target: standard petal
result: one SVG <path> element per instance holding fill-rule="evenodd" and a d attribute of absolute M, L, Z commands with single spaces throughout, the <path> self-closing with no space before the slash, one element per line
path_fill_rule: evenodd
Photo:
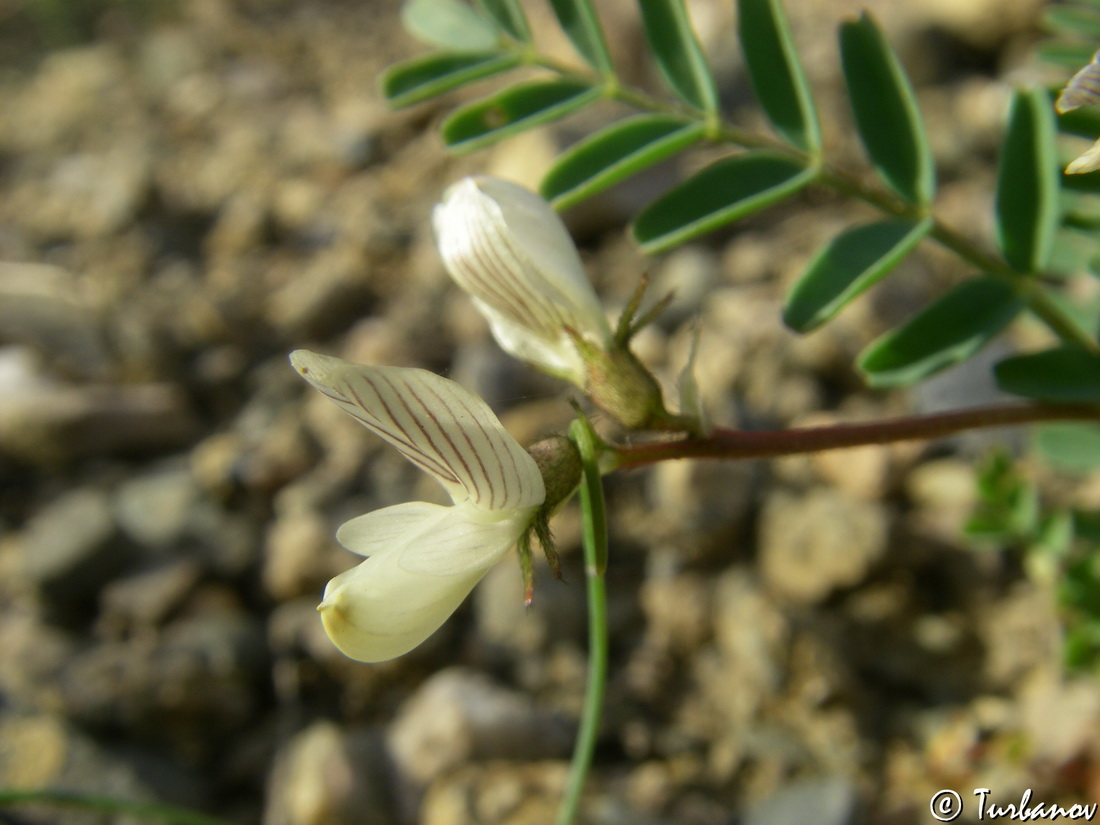
<path fill-rule="evenodd" d="M 545 495 L 544 483 L 533 460 L 503 427 L 485 402 L 454 382 L 421 369 L 361 365 L 299 349 L 291 354 L 292 365 L 315 387 L 400 451 L 413 463 L 439 480 L 457 503 L 467 499 L 484 510 L 516 510 L 542 503 Z"/>
<path fill-rule="evenodd" d="M 340 541 L 363 538 L 372 548 L 385 540 L 392 543 L 356 567 L 330 580 L 319 608 L 327 634 L 344 654 L 363 661 L 380 661 L 399 656 L 421 643 L 447 619 L 486 572 L 506 553 L 527 527 L 534 510 L 523 511 L 495 521 L 485 521 L 487 514 L 470 504 L 447 507 L 419 503 L 388 508 L 351 521 L 341 529 Z M 417 513 L 425 518 L 416 524 L 408 519 Z"/>
<path fill-rule="evenodd" d="M 586 276 L 578 252 L 562 221 L 544 200 L 524 188 L 503 180 L 485 176 L 465 179 L 451 187 L 433 212 L 433 224 L 441 256 L 450 275 L 462 288 L 535 341 L 532 346 L 566 349 L 572 346 L 564 331 L 567 327 L 605 347 L 612 337 L 600 304 Z"/>

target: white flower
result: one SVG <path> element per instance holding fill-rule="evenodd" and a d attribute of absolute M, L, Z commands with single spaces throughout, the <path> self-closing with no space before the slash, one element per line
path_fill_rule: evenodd
<path fill-rule="evenodd" d="M 564 224 L 546 201 L 519 185 L 495 177 L 468 177 L 450 187 L 433 212 L 433 224 L 440 255 L 449 274 L 471 297 L 488 322 L 498 343 L 511 355 L 583 387 L 586 382 L 587 368 L 567 329 L 604 351 L 612 344 L 612 334 L 600 304 L 586 276 L 579 254 Z"/>
<path fill-rule="evenodd" d="M 545 498 L 544 481 L 533 458 L 510 436 L 484 401 L 450 380 L 420 369 L 363 366 L 299 349 L 290 355 L 292 364 L 305 379 L 443 485 L 453 500 L 453 507 L 414 502 L 384 508 L 347 521 L 336 533 L 339 543 L 368 559 L 329 582 L 319 609 L 326 632 L 338 648 L 351 658 L 372 663 L 400 656 L 421 643 L 447 619 L 491 567 L 527 532 Z"/>

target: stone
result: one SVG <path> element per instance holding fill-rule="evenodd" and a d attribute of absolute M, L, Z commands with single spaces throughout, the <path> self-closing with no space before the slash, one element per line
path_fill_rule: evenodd
<path fill-rule="evenodd" d="M 816 604 L 838 589 L 858 584 L 885 552 L 889 523 L 884 507 L 879 503 L 854 498 L 829 488 L 817 488 L 801 495 L 780 489 L 771 494 L 765 502 L 760 517 L 760 561 L 762 578 L 771 590 L 786 599 L 803 604 Z"/>
<path fill-rule="evenodd" d="M 284 746 L 277 758 L 270 779 L 263 823 L 267 825 L 356 825 L 368 821 L 373 825 L 391 825 L 398 821 L 390 791 L 389 765 L 378 732 L 360 729 L 347 730 L 330 721 L 318 721 L 299 732 Z"/>
<path fill-rule="evenodd" d="M 67 493 L 42 508 L 26 528 L 23 540 L 23 573 L 36 592 L 50 616 L 63 622 L 85 621 L 93 608 L 99 589 L 125 568 L 135 555 L 132 546 L 124 540 L 113 519 L 108 495 L 104 491 L 86 486 Z"/>
<path fill-rule="evenodd" d="M 817 825 L 853 825 L 858 821 L 859 803 L 859 793 L 852 781 L 842 777 L 821 777 L 792 781 L 768 798 L 750 807 L 745 813 L 741 821 L 746 825 L 799 825 L 811 821 Z"/>
<path fill-rule="evenodd" d="M 530 760 L 567 757 L 572 747 L 573 725 L 560 715 L 541 708 L 528 697 L 496 684 L 483 674 L 462 668 L 452 667 L 430 676 L 402 706 L 387 733 L 387 746 L 401 774 L 414 785 L 425 786 L 436 777 L 469 761 L 496 759 Z"/>

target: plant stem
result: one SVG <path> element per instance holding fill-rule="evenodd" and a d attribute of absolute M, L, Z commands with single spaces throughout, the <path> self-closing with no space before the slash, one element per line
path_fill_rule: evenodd
<path fill-rule="evenodd" d="M 124 814 L 172 825 L 233 825 L 227 821 L 186 809 L 157 802 L 139 802 L 80 792 L 48 789 L 28 790 L 0 789 L 0 807 L 37 804 L 59 807 L 67 807 L 109 814 Z"/>
<path fill-rule="evenodd" d="M 597 439 L 586 419 L 579 417 L 570 428 L 570 435 L 577 444 L 582 459 L 583 475 L 580 493 L 584 527 L 583 539 L 588 610 L 589 646 L 588 672 L 582 717 L 576 740 L 565 791 L 555 821 L 555 825 L 572 825 L 579 809 L 581 796 L 594 753 L 606 685 L 608 665 L 608 640 L 605 581 L 604 576 L 607 558 L 607 535 L 604 497 L 596 450 Z"/>
<path fill-rule="evenodd" d="M 747 431 L 717 428 L 708 435 L 645 444 L 617 446 L 615 450 L 617 468 L 635 467 L 666 460 L 686 458 L 733 459 L 764 458 L 916 439 L 932 439 L 971 430 L 1061 420 L 1078 420 L 1100 422 L 1100 405 L 1069 405 L 1036 404 L 1009 406 L 988 406 L 934 414 L 907 416 L 866 423 L 848 423 L 829 426 L 800 428 L 777 431 Z"/>

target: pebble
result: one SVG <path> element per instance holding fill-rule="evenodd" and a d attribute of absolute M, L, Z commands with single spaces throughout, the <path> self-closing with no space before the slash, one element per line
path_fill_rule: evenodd
<path fill-rule="evenodd" d="M 841 777 L 823 777 L 795 781 L 785 786 L 772 796 L 748 809 L 741 820 L 746 825 L 799 825 L 811 821 L 818 825 L 852 825 L 859 821 L 859 793 L 852 781 Z"/>
<path fill-rule="evenodd" d="M 485 674 L 453 666 L 438 672 L 425 681 L 400 709 L 387 733 L 387 745 L 400 772 L 409 781 L 420 786 L 468 761 L 498 759 L 527 760 L 564 757 L 571 752 L 573 724 L 557 714 L 542 709 L 529 697 L 496 684 Z"/>
<path fill-rule="evenodd" d="M 100 489 L 88 487 L 72 490 L 42 508 L 26 528 L 23 540 L 23 574 L 34 589 L 50 616 L 65 623 L 87 621 L 94 611 L 99 590 L 126 567 L 134 557 L 134 547 L 124 540 L 113 518 L 108 495 Z"/>
<path fill-rule="evenodd" d="M 263 825 L 361 825 L 368 816 L 371 825 L 396 825 L 388 763 L 378 732 L 360 729 L 349 730 L 330 721 L 318 721 L 298 733 L 280 750 L 271 775 Z"/>
<path fill-rule="evenodd" d="M 880 503 L 854 498 L 829 488 L 817 488 L 801 494 L 778 489 L 767 497 L 761 512 L 759 533 L 761 574 L 769 589 L 786 599 L 803 604 L 813 604 L 821 601 L 838 589 L 858 584 L 885 552 L 889 522 L 886 511 Z"/>

